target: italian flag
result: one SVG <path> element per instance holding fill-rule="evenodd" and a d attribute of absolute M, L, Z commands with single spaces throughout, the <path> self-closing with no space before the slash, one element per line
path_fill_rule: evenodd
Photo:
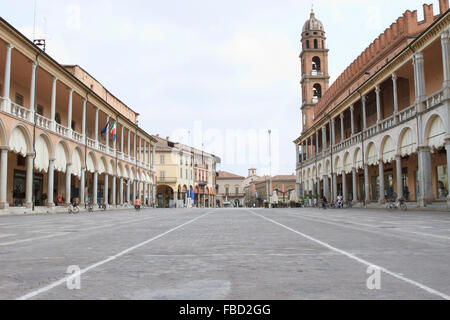
<path fill-rule="evenodd" d="M 114 121 L 110 128 L 110 136 L 114 138 L 114 142 L 116 139 L 116 121 Z"/>

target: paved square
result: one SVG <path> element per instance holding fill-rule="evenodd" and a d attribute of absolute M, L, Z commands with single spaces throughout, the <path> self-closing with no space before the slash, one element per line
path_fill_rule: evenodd
<path fill-rule="evenodd" d="M 355 210 L 280 209 L 266 210 L 231 209 L 189 210 L 164 209 L 156 210 L 103 212 L 94 214 L 0 217 L 0 299 L 259 299 L 450 299 L 450 215 L 445 213 Z M 81 267 L 81 290 L 68 290 L 66 283 L 68 266 Z M 381 290 L 368 290 L 368 267 L 373 265 L 381 269 Z"/>

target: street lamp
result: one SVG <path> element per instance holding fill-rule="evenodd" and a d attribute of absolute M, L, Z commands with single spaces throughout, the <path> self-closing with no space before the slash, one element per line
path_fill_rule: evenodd
<path fill-rule="evenodd" d="M 271 166 L 272 162 L 271 155 L 271 132 L 272 132 L 269 128 L 268 132 L 269 136 L 269 164 L 270 170 L 269 175 L 270 173 L 270 201 L 271 201 L 273 196 L 272 185 L 272 175 Z"/>

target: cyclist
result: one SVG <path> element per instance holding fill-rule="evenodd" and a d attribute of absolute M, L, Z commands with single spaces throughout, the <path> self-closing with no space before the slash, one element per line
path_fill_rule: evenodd
<path fill-rule="evenodd" d="M 136 198 L 135 203 L 135 208 L 136 210 L 140 210 L 141 208 L 141 202 L 140 198 Z"/>
<path fill-rule="evenodd" d="M 343 206 L 343 199 L 342 195 L 339 195 L 337 198 L 337 206 L 338 208 L 342 208 Z"/>

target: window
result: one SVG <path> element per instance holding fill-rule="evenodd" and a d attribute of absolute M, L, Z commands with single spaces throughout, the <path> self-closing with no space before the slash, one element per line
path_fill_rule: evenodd
<path fill-rule="evenodd" d="M 15 98 L 15 103 L 21 106 L 25 105 L 24 104 L 24 99 L 23 95 L 19 94 L 21 93 L 16 93 Z"/>
<path fill-rule="evenodd" d="M 25 166 L 25 158 L 23 156 L 19 155 L 17 157 L 17 166 Z"/>
<path fill-rule="evenodd" d="M 183 170 L 184 169 L 180 168 L 180 177 L 182 180 L 183 176 Z"/>
<path fill-rule="evenodd" d="M 228 197 L 229 193 L 229 187 L 226 187 L 225 189 L 225 193 Z"/>
<path fill-rule="evenodd" d="M 317 39 L 314 39 L 314 49 L 318 49 L 318 43 Z"/>
<path fill-rule="evenodd" d="M 322 92 L 321 85 L 319 84 L 315 84 L 313 87 L 313 95 L 314 97 L 319 99 L 322 98 Z"/>
<path fill-rule="evenodd" d="M 317 71 L 320 72 L 321 70 L 321 61 L 319 57 L 315 56 L 314 58 L 313 56 L 312 63 L 312 67 L 313 71 Z"/>
<path fill-rule="evenodd" d="M 56 113 L 55 116 L 55 122 L 59 124 L 60 126 L 61 124 L 61 117 L 59 113 Z"/>
<path fill-rule="evenodd" d="M 309 49 L 310 47 L 310 43 L 308 39 L 306 42 L 306 48 Z"/>
<path fill-rule="evenodd" d="M 164 155 L 160 155 L 160 164 L 164 165 L 165 163 L 165 156 Z"/>
<path fill-rule="evenodd" d="M 439 199 L 443 199 L 447 198 L 449 192 L 448 183 L 448 179 L 447 166 L 438 166 L 437 169 L 437 186 L 438 190 L 437 194 Z"/>
<path fill-rule="evenodd" d="M 37 114 L 41 116 L 43 116 L 44 110 L 43 106 L 39 104 L 37 107 Z"/>
<path fill-rule="evenodd" d="M 235 192 L 237 196 L 239 193 L 239 187 L 236 187 Z"/>

